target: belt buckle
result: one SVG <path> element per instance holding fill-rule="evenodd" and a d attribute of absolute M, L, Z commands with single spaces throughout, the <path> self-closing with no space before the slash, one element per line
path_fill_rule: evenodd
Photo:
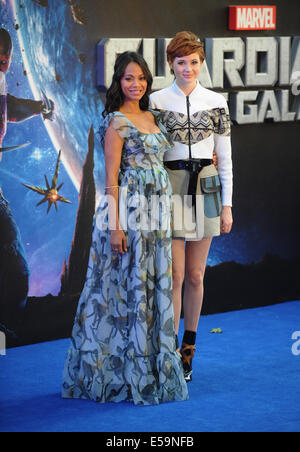
<path fill-rule="evenodd" d="M 191 160 L 190 163 L 191 167 L 191 171 L 193 172 L 197 172 L 201 171 L 202 165 L 201 167 L 201 162 L 198 160 Z"/>
<path fill-rule="evenodd" d="M 191 172 L 195 169 L 192 168 L 194 168 L 193 161 L 191 160 L 187 160 L 185 163 L 185 169 L 189 171 L 190 172 Z"/>

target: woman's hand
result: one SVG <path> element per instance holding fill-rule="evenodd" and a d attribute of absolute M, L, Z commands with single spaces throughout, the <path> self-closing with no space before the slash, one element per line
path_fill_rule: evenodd
<path fill-rule="evenodd" d="M 116 253 L 121 254 L 125 254 L 127 251 L 127 240 L 124 231 L 120 229 L 121 230 L 112 230 L 111 233 L 111 247 L 113 252 Z"/>
<path fill-rule="evenodd" d="M 214 151 L 213 156 L 213 163 L 216 169 L 218 169 L 218 158 L 216 153 Z"/>
<path fill-rule="evenodd" d="M 223 206 L 221 215 L 220 219 L 221 223 L 221 234 L 227 233 L 231 233 L 230 232 L 232 228 L 233 220 L 232 214 L 232 210 L 230 206 Z"/>

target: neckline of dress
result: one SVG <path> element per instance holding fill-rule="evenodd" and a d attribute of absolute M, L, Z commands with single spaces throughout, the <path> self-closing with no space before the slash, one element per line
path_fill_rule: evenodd
<path fill-rule="evenodd" d="M 119 113 L 126 118 L 127 121 L 142 135 L 160 135 L 162 134 L 161 130 L 160 132 L 153 133 L 149 133 L 141 132 L 134 124 L 125 114 L 120 111 L 117 112 Z"/>

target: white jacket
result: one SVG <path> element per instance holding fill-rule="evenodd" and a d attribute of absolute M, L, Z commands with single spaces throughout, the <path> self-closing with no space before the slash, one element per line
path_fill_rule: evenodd
<path fill-rule="evenodd" d="M 222 186 L 222 204 L 228 206 L 232 206 L 232 198 L 233 184 L 230 127 L 230 123 L 229 112 L 226 100 L 222 95 L 202 87 L 198 81 L 196 87 L 189 96 L 186 96 L 175 81 L 171 86 L 151 94 L 150 99 L 150 108 L 161 111 L 162 115 L 162 120 L 167 129 L 174 144 L 173 149 L 165 153 L 165 161 L 194 158 L 197 159 L 212 159 L 214 150 L 218 158 L 218 170 Z"/>

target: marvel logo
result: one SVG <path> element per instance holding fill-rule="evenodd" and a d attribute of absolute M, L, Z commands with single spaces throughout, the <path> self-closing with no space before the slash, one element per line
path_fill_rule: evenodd
<path fill-rule="evenodd" d="M 229 30 L 272 30 L 276 29 L 276 6 L 229 6 Z"/>

